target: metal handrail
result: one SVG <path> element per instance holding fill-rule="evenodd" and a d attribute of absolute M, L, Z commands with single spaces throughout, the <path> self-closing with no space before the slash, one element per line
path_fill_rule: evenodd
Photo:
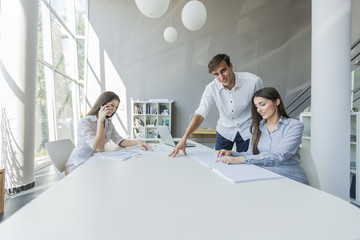
<path fill-rule="evenodd" d="M 355 48 L 360 42 L 360 38 L 354 42 L 351 46 L 351 50 Z"/>
<path fill-rule="evenodd" d="M 302 97 L 303 93 L 304 95 L 306 91 L 307 92 L 311 87 L 311 84 L 309 85 L 296 97 L 286 106 L 286 110 L 288 108 L 301 97 Z"/>

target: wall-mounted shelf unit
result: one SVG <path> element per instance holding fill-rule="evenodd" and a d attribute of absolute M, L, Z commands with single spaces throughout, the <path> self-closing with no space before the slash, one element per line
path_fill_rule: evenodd
<path fill-rule="evenodd" d="M 132 129 L 131 134 L 132 138 L 158 138 L 158 135 L 156 127 L 158 125 L 164 125 L 168 126 L 171 132 L 172 102 L 173 101 L 154 101 L 150 100 L 148 101 L 132 101 L 132 107 L 131 111 L 132 115 L 131 119 L 132 119 L 131 127 Z"/>

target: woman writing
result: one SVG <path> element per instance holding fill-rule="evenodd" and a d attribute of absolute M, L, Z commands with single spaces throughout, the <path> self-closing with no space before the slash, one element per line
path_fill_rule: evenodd
<path fill-rule="evenodd" d="M 287 114 L 280 96 L 277 90 L 271 87 L 267 87 L 259 90 L 253 94 L 251 111 L 252 113 L 252 123 L 250 129 L 252 136 L 248 151 L 239 153 L 226 150 L 221 150 L 217 152 L 217 156 L 225 163 L 230 164 L 253 164 L 258 165 L 270 171 L 300 182 L 308 185 L 307 177 L 303 169 L 299 165 L 300 161 L 299 151 L 303 129 L 303 125 L 300 121 L 290 118 Z"/>
<path fill-rule="evenodd" d="M 110 91 L 106 91 L 99 96 L 94 105 L 85 117 L 80 120 L 77 131 L 78 141 L 75 148 L 69 158 L 66 164 L 65 174 L 68 174 L 91 157 L 96 152 L 101 152 L 105 150 L 105 145 L 110 139 L 117 145 L 121 147 L 127 147 L 136 145 L 140 145 L 145 150 L 152 149 L 144 141 L 124 139 L 119 135 L 111 121 L 111 118 L 116 112 L 120 102 L 119 96 Z"/>

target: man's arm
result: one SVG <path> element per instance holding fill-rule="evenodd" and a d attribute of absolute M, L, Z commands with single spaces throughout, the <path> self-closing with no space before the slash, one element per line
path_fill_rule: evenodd
<path fill-rule="evenodd" d="M 190 123 L 188 128 L 183 136 L 179 142 L 175 147 L 173 151 L 169 154 L 169 156 L 176 157 L 181 149 L 184 153 L 184 155 L 187 155 L 185 148 L 186 148 L 186 141 L 193 132 L 200 126 L 204 119 L 205 118 L 198 114 L 195 114 L 195 115 Z"/>

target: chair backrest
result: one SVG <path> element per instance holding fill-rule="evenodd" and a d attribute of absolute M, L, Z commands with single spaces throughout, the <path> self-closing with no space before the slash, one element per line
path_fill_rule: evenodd
<path fill-rule="evenodd" d="M 59 172 L 63 172 L 65 169 L 65 165 L 71 153 L 75 146 L 74 146 L 73 142 L 69 139 L 61 139 L 63 140 L 58 140 L 46 143 L 45 145 L 47 149 L 50 158 L 55 166 L 59 171 Z"/>
<path fill-rule="evenodd" d="M 309 183 L 309 185 L 318 189 L 320 189 L 320 183 L 318 173 L 317 174 L 316 166 L 312 157 L 311 152 L 309 148 L 306 148 L 300 147 L 299 153 L 301 158 L 301 162 L 300 165 L 304 170 L 307 175 Z"/>

